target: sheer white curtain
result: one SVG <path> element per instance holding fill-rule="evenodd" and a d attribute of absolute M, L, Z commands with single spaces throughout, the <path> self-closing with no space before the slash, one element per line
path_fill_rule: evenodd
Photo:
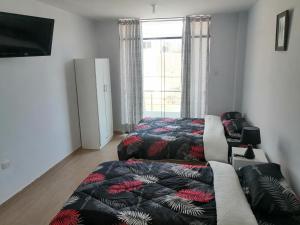
<path fill-rule="evenodd" d="M 206 114 L 207 108 L 207 76 L 209 68 L 209 57 L 210 35 L 210 16 L 189 16 L 184 19 L 183 37 L 182 48 L 182 88 L 181 111 L 181 117 L 201 117 Z"/>
<path fill-rule="evenodd" d="M 143 92 L 142 59 L 142 40 L 141 25 L 139 19 L 128 19 L 124 20 L 119 20 L 120 51 L 120 65 L 121 87 L 121 100 L 122 116 L 121 120 L 123 127 L 124 131 L 128 132 L 132 130 L 137 123 L 141 120 L 143 112 Z"/>

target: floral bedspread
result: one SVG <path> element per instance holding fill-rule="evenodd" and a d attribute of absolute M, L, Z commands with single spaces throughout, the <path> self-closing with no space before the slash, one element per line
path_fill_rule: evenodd
<path fill-rule="evenodd" d="M 193 161 L 205 161 L 203 138 L 205 123 L 205 119 L 193 118 L 174 119 L 168 118 L 145 118 L 136 126 L 135 130 L 128 135 L 118 146 L 118 155 L 120 160 L 126 160 L 131 158 L 148 159 L 171 159 Z"/>

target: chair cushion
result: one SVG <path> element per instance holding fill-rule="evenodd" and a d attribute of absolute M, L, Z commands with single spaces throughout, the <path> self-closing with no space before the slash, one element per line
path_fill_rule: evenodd
<path fill-rule="evenodd" d="M 241 134 L 238 132 L 236 130 L 233 124 L 232 120 L 223 120 L 223 124 L 225 129 L 226 135 L 230 137 L 235 139 L 239 139 L 241 138 Z"/>

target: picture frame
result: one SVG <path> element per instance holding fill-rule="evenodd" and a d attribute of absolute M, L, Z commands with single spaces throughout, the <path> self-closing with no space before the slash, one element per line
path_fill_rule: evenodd
<path fill-rule="evenodd" d="M 275 50 L 278 51 L 287 51 L 288 45 L 288 41 L 289 23 L 289 10 L 287 10 L 277 15 L 276 32 L 276 37 Z"/>

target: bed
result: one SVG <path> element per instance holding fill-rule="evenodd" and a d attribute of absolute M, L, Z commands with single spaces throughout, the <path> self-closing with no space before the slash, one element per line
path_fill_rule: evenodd
<path fill-rule="evenodd" d="M 232 166 L 218 162 L 209 162 L 209 166 L 204 166 L 185 164 L 180 165 L 170 163 L 148 162 L 131 160 L 127 161 L 114 161 L 101 164 L 85 179 L 64 205 L 61 211 L 51 221 L 50 225 L 156 225 L 168 224 L 177 225 L 258 225 L 240 185 L 238 178 Z"/>
<path fill-rule="evenodd" d="M 228 145 L 225 137 L 224 130 L 220 117 L 216 116 L 208 115 L 203 118 L 185 118 L 181 119 L 161 118 L 145 118 L 136 126 L 135 130 L 128 135 L 118 146 L 118 155 L 120 160 L 126 160 L 131 158 L 156 160 L 171 159 L 189 161 L 196 161 L 200 162 L 214 160 L 214 161 L 227 162 L 228 160 Z"/>

